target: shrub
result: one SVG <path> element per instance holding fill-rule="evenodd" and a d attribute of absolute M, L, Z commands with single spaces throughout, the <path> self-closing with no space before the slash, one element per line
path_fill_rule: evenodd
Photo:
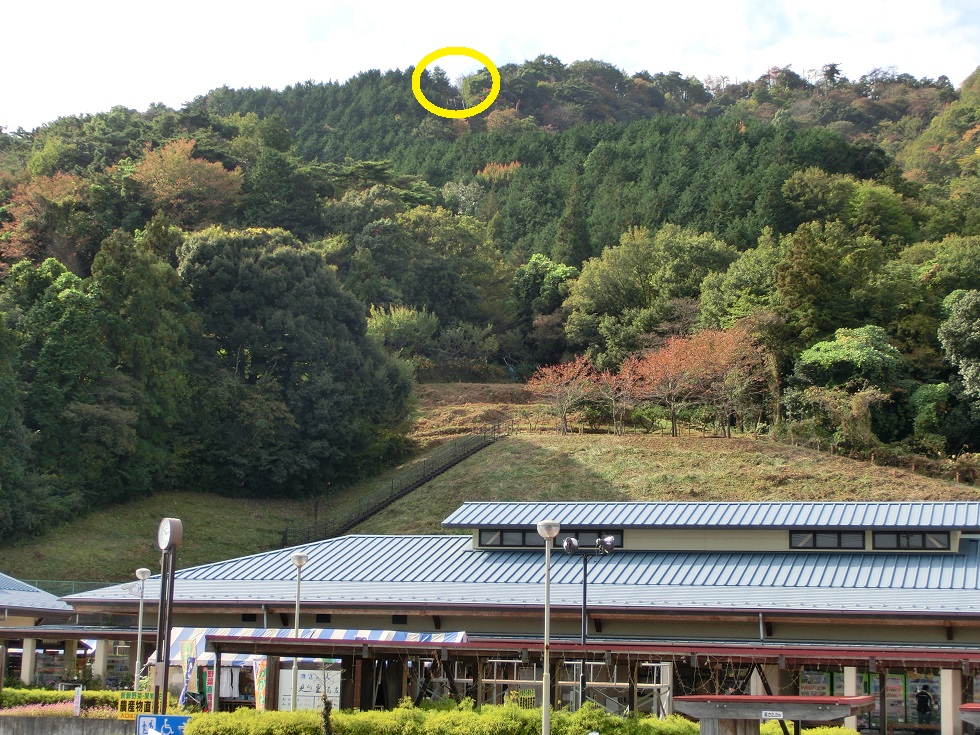
<path fill-rule="evenodd" d="M 0 710 L 30 705 L 42 705 L 63 702 L 72 702 L 74 698 L 74 691 L 60 691 L 37 689 L 10 689 L 4 688 L 0 698 Z M 118 711 L 119 692 L 98 690 L 87 690 L 82 692 L 82 704 L 83 708 L 108 707 Z"/>
<path fill-rule="evenodd" d="M 74 716 L 74 704 L 71 700 L 67 702 L 57 702 L 45 704 L 29 704 L 0 710 L 0 716 L 53 717 L 67 718 Z M 95 719 L 116 719 L 118 712 L 117 708 L 106 706 L 96 706 L 81 709 L 81 717 Z"/>
<path fill-rule="evenodd" d="M 261 711 L 243 708 L 230 713 L 204 713 L 193 716 L 185 728 L 185 735 L 322 735 L 322 721 L 320 713 L 314 710 L 304 710 L 295 712 Z"/>

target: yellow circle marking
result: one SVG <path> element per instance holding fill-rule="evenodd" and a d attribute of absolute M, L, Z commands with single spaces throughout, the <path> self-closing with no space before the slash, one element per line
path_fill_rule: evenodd
<path fill-rule="evenodd" d="M 460 119 L 479 114 L 488 108 L 495 100 L 499 93 L 501 84 L 499 72 L 491 60 L 483 54 L 473 49 L 459 46 L 441 48 L 427 55 L 416 65 L 412 78 L 412 90 L 419 103 L 428 111 L 438 116 L 447 118 Z M 491 75 L 492 83 L 491 90 L 485 99 L 477 105 L 461 110 L 453 110 L 435 105 L 426 98 L 421 89 L 421 75 L 428 65 L 444 56 L 465 56 L 478 61 L 485 65 Z"/>

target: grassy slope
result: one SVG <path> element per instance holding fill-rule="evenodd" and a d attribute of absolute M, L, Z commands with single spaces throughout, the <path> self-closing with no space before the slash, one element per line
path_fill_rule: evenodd
<path fill-rule="evenodd" d="M 974 487 L 921 477 L 907 472 L 756 439 L 641 436 L 517 434 L 483 451 L 363 523 L 355 532 L 440 532 L 439 521 L 465 500 L 666 500 L 689 501 L 776 500 L 870 500 L 976 500 L 978 491 Z"/>
<path fill-rule="evenodd" d="M 355 532 L 386 533 L 441 532 L 440 521 L 465 500 L 565 499 L 570 500 L 937 500 L 976 499 L 978 491 L 974 487 L 925 478 L 911 473 L 748 438 L 725 439 L 693 437 L 570 435 L 531 432 L 516 434 L 483 451 L 359 526 Z M 316 499 L 289 501 L 232 500 L 203 493 L 163 494 L 93 515 L 58 528 L 45 537 L 0 550 L 0 570 L 20 579 L 83 580 L 98 582 L 128 581 L 138 565 L 156 569 L 160 561 L 154 538 L 160 518 L 169 515 L 183 519 L 186 538 L 177 558 L 180 568 L 269 549 L 277 544 L 284 526 L 309 523 Z M 512 417 L 537 429 L 548 423 L 539 407 L 525 405 L 529 397 L 518 385 L 470 386 L 455 384 L 419 388 L 423 412 L 415 433 L 420 446 L 429 447 L 478 423 Z M 364 485 L 339 490 L 319 500 L 318 513 L 327 513 L 362 494 Z"/>

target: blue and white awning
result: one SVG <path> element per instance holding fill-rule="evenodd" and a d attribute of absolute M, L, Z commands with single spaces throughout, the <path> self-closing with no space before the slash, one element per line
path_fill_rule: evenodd
<path fill-rule="evenodd" d="M 294 630 L 285 628 L 244 628 L 220 627 L 206 628 L 174 627 L 171 634 L 170 661 L 171 666 L 181 666 L 181 644 L 188 641 L 193 642 L 197 666 L 213 666 L 215 654 L 206 650 L 207 638 L 213 636 L 255 639 L 262 638 L 284 640 L 284 639 L 365 642 L 394 642 L 448 644 L 467 642 L 466 632 L 422 632 L 358 629 L 334 629 L 326 628 L 300 629 L 298 637 L 294 636 Z M 255 654 L 235 653 L 222 653 L 221 666 L 237 667 L 249 664 L 256 656 Z M 156 651 L 150 657 L 151 662 L 156 662 Z M 300 659 L 316 661 L 320 659 Z"/>

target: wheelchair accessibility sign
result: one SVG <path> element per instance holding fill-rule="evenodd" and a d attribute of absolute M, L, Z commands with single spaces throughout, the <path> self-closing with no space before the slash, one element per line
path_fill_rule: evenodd
<path fill-rule="evenodd" d="M 156 715 L 138 715 L 137 720 L 136 735 L 183 735 L 185 726 L 191 717 L 186 716 Z"/>

